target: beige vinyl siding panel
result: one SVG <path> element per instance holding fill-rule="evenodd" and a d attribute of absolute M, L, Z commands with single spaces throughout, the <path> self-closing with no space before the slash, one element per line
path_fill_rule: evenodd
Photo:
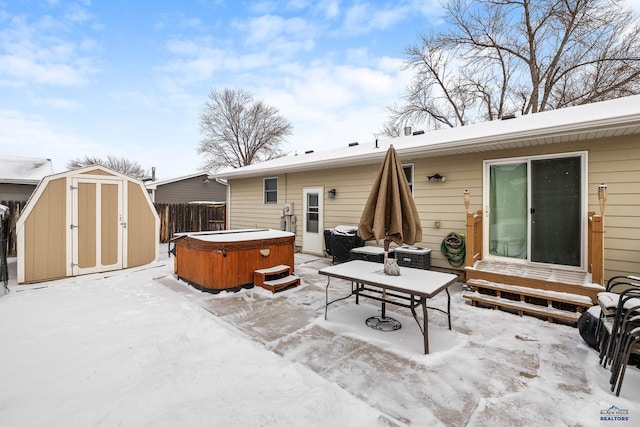
<path fill-rule="evenodd" d="M 154 199 L 155 203 L 187 203 L 195 201 L 207 201 L 224 202 L 226 198 L 226 186 L 213 180 L 207 180 L 207 174 L 203 175 L 164 184 L 156 186 Z"/>
<path fill-rule="evenodd" d="M 620 274 L 640 274 L 640 141 L 637 136 L 631 136 L 607 140 L 597 141 L 591 144 L 589 158 L 589 209 L 598 213 L 597 187 L 600 182 L 606 183 L 608 192 L 607 203 L 604 220 L 605 234 L 605 278 Z"/>
<path fill-rule="evenodd" d="M 140 185 L 133 182 L 128 182 L 128 203 L 127 246 L 128 250 L 127 257 L 127 267 L 134 267 L 146 264 L 156 259 L 157 236 L 156 235 L 157 219 L 154 215 L 153 205 L 150 207 L 145 194 L 146 190 L 143 190 Z"/>
<path fill-rule="evenodd" d="M 25 273 L 25 282 L 30 282 L 65 277 L 66 273 L 65 257 L 66 239 L 66 178 L 60 178 L 49 182 L 49 184 L 37 201 L 24 225 L 25 233 L 24 239 L 26 250 L 24 255 Z"/>
<path fill-rule="evenodd" d="M 470 211 L 482 210 L 483 192 L 483 161 L 533 156 L 587 152 L 588 190 L 588 210 L 598 212 L 597 187 L 602 181 L 608 185 L 608 201 L 605 214 L 605 278 L 618 274 L 640 274 L 640 139 L 636 136 L 623 136 L 589 141 L 575 141 L 559 144 L 517 147 L 503 150 L 433 157 L 401 157 L 402 164 L 414 164 L 414 199 L 418 208 L 423 229 L 423 241 L 417 245 L 432 248 L 432 266 L 444 268 L 451 267 L 440 251 L 441 242 L 449 232 L 466 233 L 463 191 L 469 188 L 471 195 Z M 231 203 L 230 218 L 232 228 L 279 227 L 279 212 L 286 203 L 295 203 L 294 212 L 297 217 L 296 245 L 301 247 L 302 203 L 302 188 L 324 186 L 324 228 L 331 228 L 341 224 L 357 225 L 379 165 L 370 165 L 336 168 L 279 175 L 278 205 L 264 205 L 262 200 L 262 178 L 229 178 Z M 445 182 L 427 181 L 426 177 L 437 173 L 447 178 Z M 335 187 L 337 195 L 334 199 L 328 199 L 326 192 Z M 440 228 L 435 227 L 436 220 L 440 223 Z"/>
<path fill-rule="evenodd" d="M 283 180 L 283 176 L 278 176 L 278 202 L 275 204 L 265 204 L 263 193 L 263 178 L 252 178 L 235 181 L 233 180 L 234 192 L 230 202 L 230 209 L 231 229 L 246 229 L 263 228 L 280 229 L 280 211 L 284 208 L 285 198 L 284 200 L 285 189 Z M 296 210 L 300 207 L 295 206 Z"/>

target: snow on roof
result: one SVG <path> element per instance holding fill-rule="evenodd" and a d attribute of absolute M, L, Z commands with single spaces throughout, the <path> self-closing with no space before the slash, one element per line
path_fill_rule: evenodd
<path fill-rule="evenodd" d="M 0 156 L 0 183 L 27 184 L 37 184 L 40 180 L 46 176 L 53 174 L 53 167 L 50 159 L 26 157 Z"/>
<path fill-rule="evenodd" d="M 412 156 L 439 156 L 522 147 L 536 145 L 567 142 L 640 133 L 640 95 L 626 97 L 595 103 L 526 115 L 507 120 L 499 120 L 426 132 L 421 134 L 394 138 L 387 138 L 325 151 L 308 151 L 304 154 L 284 156 L 278 159 L 234 169 L 229 168 L 219 172 L 213 177 L 228 179 L 326 168 L 331 167 L 343 167 L 380 162 L 384 156 L 388 147 L 393 144 L 400 158 Z"/>

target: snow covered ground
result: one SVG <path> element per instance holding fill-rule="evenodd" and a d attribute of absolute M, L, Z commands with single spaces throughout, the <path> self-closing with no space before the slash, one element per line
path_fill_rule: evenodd
<path fill-rule="evenodd" d="M 434 312 L 430 317 L 431 355 L 421 355 L 421 337 L 414 320 L 401 310 L 392 313 L 404 326 L 397 332 L 378 332 L 365 327 L 364 319 L 377 313 L 378 306 L 347 301 L 330 306 L 328 320 L 324 321 L 324 287 L 327 279 L 316 272 L 329 261 L 296 254 L 296 271 L 304 281 L 301 287 L 274 295 L 260 288 L 215 295 L 201 293 L 172 277 L 173 260 L 168 260 L 163 250 L 160 262 L 139 268 L 22 286 L 15 284 L 15 259 L 10 259 L 10 293 L 0 297 L 0 426 L 304 426 L 473 425 L 561 426 L 640 425 L 640 369 L 629 369 L 619 398 L 608 390 L 608 370 L 599 366 L 596 352 L 586 346 L 575 328 L 469 306 L 456 292 L 452 297 L 453 331 L 447 331 L 445 317 Z M 600 420 L 611 407 L 629 418 L 618 422 Z"/>

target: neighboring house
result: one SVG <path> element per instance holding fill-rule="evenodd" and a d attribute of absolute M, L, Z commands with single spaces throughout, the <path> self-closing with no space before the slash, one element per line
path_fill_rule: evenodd
<path fill-rule="evenodd" d="M 54 174 L 51 159 L 24 157 L 0 156 L 0 202 L 7 202 L 11 201 L 18 202 L 23 202 L 27 201 L 43 177 Z"/>
<path fill-rule="evenodd" d="M 147 181 L 146 186 L 153 202 L 156 203 L 184 204 L 194 202 L 224 202 L 226 199 L 226 185 L 205 173 L 197 173 L 191 175 L 156 181 Z"/>
<path fill-rule="evenodd" d="M 227 216 L 229 229 L 256 228 L 287 228 L 296 233 L 296 245 L 305 253 L 324 254 L 323 230 L 340 225 L 357 225 L 376 174 L 389 145 L 393 144 L 407 172 L 423 226 L 423 240 L 416 245 L 432 248 L 432 265 L 438 268 L 452 268 L 440 250 L 443 239 L 451 232 L 466 233 L 467 221 L 462 195 L 467 188 L 471 194 L 470 211 L 480 211 L 483 259 L 519 266 L 541 266 L 586 274 L 590 268 L 589 249 L 590 211 L 599 214 L 598 186 L 605 182 L 609 190 L 605 218 L 604 260 L 605 276 L 640 273 L 640 95 L 614 100 L 489 122 L 366 143 L 354 144 L 333 151 L 311 152 L 220 172 L 214 176 L 227 180 L 228 185 Z"/>

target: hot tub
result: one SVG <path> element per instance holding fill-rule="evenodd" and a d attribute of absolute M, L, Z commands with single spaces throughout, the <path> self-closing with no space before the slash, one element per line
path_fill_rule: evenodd
<path fill-rule="evenodd" d="M 288 265 L 292 274 L 294 267 L 294 248 L 295 234 L 288 232 L 265 229 L 251 229 L 249 230 L 233 230 L 176 234 L 172 240 L 174 246 L 171 252 L 175 255 L 174 264 L 174 272 L 178 278 L 201 290 L 217 293 L 223 290 L 231 290 L 253 286 L 253 275 L 255 270 L 281 265 Z"/>

